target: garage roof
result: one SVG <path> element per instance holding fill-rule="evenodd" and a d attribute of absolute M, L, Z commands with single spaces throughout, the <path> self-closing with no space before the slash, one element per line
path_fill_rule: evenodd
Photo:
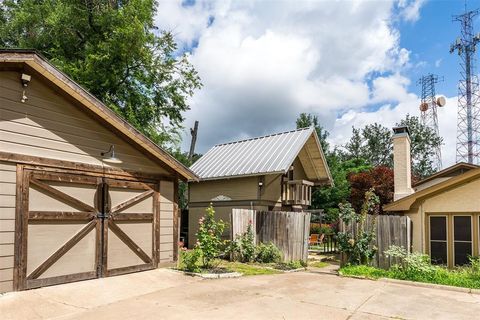
<path fill-rule="evenodd" d="M 136 144 L 143 150 L 152 155 L 162 163 L 176 172 L 185 180 L 196 180 L 198 179 L 193 172 L 148 138 L 141 133 L 126 121 L 118 116 L 116 113 L 54 66 L 45 58 L 34 50 L 14 49 L 0 49 L 0 64 L 14 65 L 23 64 L 27 65 L 55 84 L 59 88 L 79 102 L 80 105 L 91 111 L 123 134 Z"/>
<path fill-rule="evenodd" d="M 203 180 L 208 180 L 278 173 L 286 173 L 298 155 L 309 179 L 316 182 L 333 183 L 321 146 L 314 128 L 305 128 L 256 138 L 215 145 L 190 168 Z"/>

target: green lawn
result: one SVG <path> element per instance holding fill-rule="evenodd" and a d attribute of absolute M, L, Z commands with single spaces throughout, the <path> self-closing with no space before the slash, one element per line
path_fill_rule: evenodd
<path fill-rule="evenodd" d="M 329 263 L 321 261 L 312 261 L 310 262 L 309 260 L 308 266 L 310 267 L 321 268 L 325 267 L 329 265 Z"/>
<path fill-rule="evenodd" d="M 246 276 L 257 275 L 264 275 L 277 274 L 281 273 L 281 271 L 270 268 L 266 265 L 261 265 L 253 263 L 244 263 L 236 262 L 222 261 L 220 266 L 225 268 L 233 272 L 237 272 L 241 273 Z"/>
<path fill-rule="evenodd" d="M 340 274 L 348 276 L 363 276 L 370 279 L 387 278 L 437 284 L 477 289 L 480 289 L 480 276 L 477 272 L 473 272 L 467 267 L 450 270 L 442 267 L 436 267 L 434 272 L 423 273 L 421 272 L 416 272 L 408 273 L 396 270 L 385 270 L 376 268 L 369 266 L 361 265 L 359 266 L 345 266 L 340 269 Z"/>

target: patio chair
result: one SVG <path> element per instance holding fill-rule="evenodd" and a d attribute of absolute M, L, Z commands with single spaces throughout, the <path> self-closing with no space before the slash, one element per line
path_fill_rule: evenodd
<path fill-rule="evenodd" d="M 313 246 L 314 245 L 319 245 L 320 235 L 318 234 L 311 234 L 309 238 L 309 247 Z"/>

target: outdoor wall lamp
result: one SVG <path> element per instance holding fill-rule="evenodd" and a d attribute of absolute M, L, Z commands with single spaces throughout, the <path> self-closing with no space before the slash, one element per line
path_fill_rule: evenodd
<path fill-rule="evenodd" d="M 29 82 L 31 81 L 31 76 L 27 74 L 22 73 L 21 77 L 21 81 L 23 86 L 24 87 L 27 87 Z M 28 99 L 28 98 L 25 93 L 25 88 L 23 90 L 21 101 L 23 103 L 25 103 Z"/>
<path fill-rule="evenodd" d="M 104 152 L 101 152 L 101 156 L 104 157 L 103 161 L 108 163 L 119 164 L 123 162 L 122 160 L 118 159 L 115 155 L 115 149 L 114 145 L 111 145 L 108 151 Z"/>

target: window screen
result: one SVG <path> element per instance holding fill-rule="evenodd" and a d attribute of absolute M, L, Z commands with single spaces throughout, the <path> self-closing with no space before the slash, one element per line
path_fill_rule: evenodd
<path fill-rule="evenodd" d="M 430 216 L 430 254 L 432 263 L 437 264 L 447 264 L 447 218 L 444 216 Z"/>
<path fill-rule="evenodd" d="M 471 216 L 454 216 L 454 236 L 454 265 L 463 265 L 469 262 L 468 258 L 472 253 L 472 239 Z"/>

